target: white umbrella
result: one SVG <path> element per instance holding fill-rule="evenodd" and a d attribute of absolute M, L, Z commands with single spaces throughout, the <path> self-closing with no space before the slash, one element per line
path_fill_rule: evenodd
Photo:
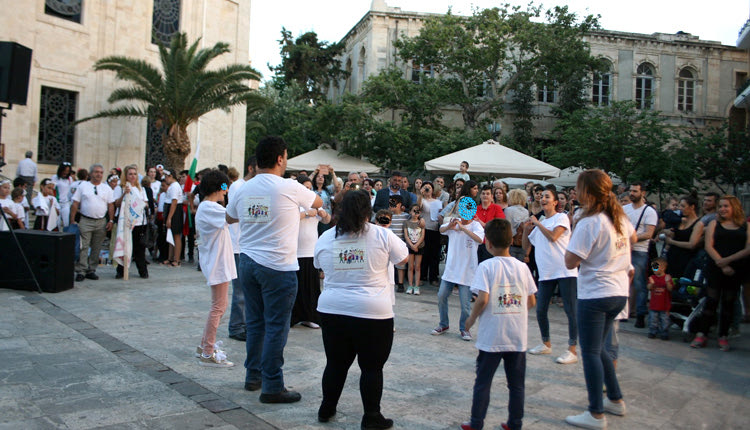
<path fill-rule="evenodd" d="M 287 160 L 287 171 L 296 171 L 305 170 L 312 173 L 319 164 L 330 165 L 338 172 L 355 172 L 378 173 L 380 168 L 368 162 L 349 155 L 340 153 L 326 144 L 322 144 L 316 149 Z"/>
<path fill-rule="evenodd" d="M 585 170 L 579 167 L 569 167 L 562 170 L 559 177 L 549 180 L 549 182 L 557 186 L 566 187 L 572 187 L 576 186 L 577 179 L 579 174 Z M 614 185 L 618 185 L 622 182 L 619 177 L 611 173 L 608 173 Z"/>
<path fill-rule="evenodd" d="M 470 167 L 468 173 L 499 176 L 508 176 L 532 179 L 541 179 L 557 177 L 561 171 L 557 168 L 548 164 L 522 153 L 506 147 L 493 140 L 488 140 L 481 144 L 433 159 L 425 162 L 425 170 L 436 173 L 451 174 L 457 172 L 462 161 L 467 161 Z"/>

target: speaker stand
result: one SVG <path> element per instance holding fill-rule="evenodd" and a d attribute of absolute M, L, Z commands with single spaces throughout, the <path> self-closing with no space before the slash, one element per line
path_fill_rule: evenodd
<path fill-rule="evenodd" d="M 31 275 L 33 281 L 37 289 L 40 294 L 43 292 L 23 250 L 13 228 L 10 227 L 10 223 L 3 209 L 2 203 L 0 206 L 0 213 L 4 221 L 9 228 L 10 233 L 13 238 L 16 245 L 18 251 L 22 257 L 28 271 Z M 0 109 L 0 119 L 2 115 L 1 107 Z"/>

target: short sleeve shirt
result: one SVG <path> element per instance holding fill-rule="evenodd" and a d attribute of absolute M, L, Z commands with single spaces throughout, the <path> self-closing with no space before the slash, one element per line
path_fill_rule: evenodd
<path fill-rule="evenodd" d="M 450 229 L 443 233 L 449 237 L 445 269 L 441 279 L 461 285 L 470 285 L 473 279 L 476 268 L 478 264 L 477 249 L 479 245 L 476 241 L 467 234 L 459 230 Z M 484 238 L 484 230 L 478 222 L 472 222 L 464 227 L 478 236 L 480 240 Z"/>
<path fill-rule="evenodd" d="M 108 204 L 114 203 L 114 197 L 112 188 L 108 184 L 102 183 L 95 186 L 90 181 L 80 183 L 72 200 L 79 203 L 79 212 L 85 217 L 97 219 L 103 218 L 107 215 L 108 209 Z"/>
<path fill-rule="evenodd" d="M 568 245 L 571 235 L 570 221 L 567 215 L 563 213 L 556 213 L 552 217 L 543 219 L 539 222 L 547 229 L 553 231 L 558 227 L 562 227 L 566 230 L 555 242 L 551 241 L 542 233 L 538 227 L 535 227 L 529 235 L 529 240 L 534 247 L 535 257 L 539 271 L 539 280 L 541 281 L 571 277 L 576 277 L 578 272 L 577 269 L 567 269 L 564 260 L 564 255 Z"/>
<path fill-rule="evenodd" d="M 639 235 L 646 232 L 647 226 L 656 226 L 658 222 L 658 215 L 654 209 L 647 205 L 644 205 L 636 209 L 631 203 L 623 207 L 624 210 L 631 223 L 634 228 L 638 222 L 639 218 L 641 218 L 640 224 L 638 225 L 637 234 Z M 632 245 L 632 251 L 648 252 L 649 241 L 644 240 Z M 640 217 L 643 212 L 643 218 Z"/>
<path fill-rule="evenodd" d="M 167 196 L 166 200 L 166 204 L 172 204 L 172 202 L 176 200 L 176 204 L 182 204 L 184 199 L 183 196 L 183 192 L 181 187 L 179 183 L 176 181 L 170 184 L 166 192 Z"/>

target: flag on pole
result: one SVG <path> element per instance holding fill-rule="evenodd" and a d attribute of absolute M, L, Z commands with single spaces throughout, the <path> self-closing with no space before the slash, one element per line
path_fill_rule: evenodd
<path fill-rule="evenodd" d="M 196 146 L 194 157 L 192 161 L 189 169 L 188 176 L 186 179 L 183 190 L 185 195 L 189 195 L 192 190 L 193 184 L 196 179 L 196 173 L 199 154 L 200 146 L 200 140 L 198 140 Z M 183 206 L 186 211 L 188 222 L 184 223 L 183 234 L 186 235 L 189 233 L 189 228 L 193 227 L 193 221 L 191 216 L 190 203 L 192 202 L 187 202 Z"/>

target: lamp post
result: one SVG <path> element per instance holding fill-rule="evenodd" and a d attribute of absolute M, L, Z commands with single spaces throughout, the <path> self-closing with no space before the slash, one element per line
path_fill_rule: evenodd
<path fill-rule="evenodd" d="M 492 139 L 497 141 L 497 138 L 500 134 L 502 127 L 500 123 L 496 122 L 493 122 L 487 125 L 487 127 L 488 131 L 492 134 Z"/>

